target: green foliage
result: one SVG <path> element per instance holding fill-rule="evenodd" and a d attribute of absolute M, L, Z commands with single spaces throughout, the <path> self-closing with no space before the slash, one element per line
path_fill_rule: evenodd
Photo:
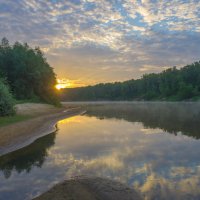
<path fill-rule="evenodd" d="M 61 98 L 66 101 L 84 101 L 107 100 L 167 100 L 171 101 L 190 100 L 198 100 L 200 96 L 200 62 L 195 62 L 194 64 L 188 65 L 184 67 L 179 70 L 175 67 L 165 70 L 158 74 L 146 74 L 140 79 L 114 83 L 100 84 L 93 86 L 83 87 L 71 89 L 65 89 Z"/>
<path fill-rule="evenodd" d="M 14 106 L 14 100 L 11 93 L 10 92 L 8 87 L 0 78 L 0 116 L 4 116 L 11 115 L 15 113 Z"/>
<path fill-rule="evenodd" d="M 0 127 L 6 126 L 10 124 L 16 123 L 18 122 L 27 120 L 31 118 L 31 116 L 29 115 L 12 115 L 14 116 L 9 116 L 1 117 L 0 120 Z"/>
<path fill-rule="evenodd" d="M 7 81 L 15 98 L 18 100 L 39 99 L 45 102 L 54 104 L 58 104 L 57 94 L 55 88 L 56 82 L 56 78 L 53 69 L 49 65 L 39 47 L 33 49 L 26 44 L 22 44 L 18 42 L 11 46 L 6 38 L 3 38 L 0 47 L 0 74 L 7 79 Z"/>

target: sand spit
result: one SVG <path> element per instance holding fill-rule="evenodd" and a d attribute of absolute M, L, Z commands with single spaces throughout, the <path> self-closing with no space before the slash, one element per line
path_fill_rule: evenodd
<path fill-rule="evenodd" d="M 50 105 L 40 104 L 21 104 L 17 106 L 17 114 L 22 115 L 26 115 L 28 114 L 34 117 L 31 119 L 16 123 L 8 125 L 9 126 L 0 127 L 0 138 L 1 136 L 0 145 L 0 156 L 5 154 L 21 148 L 33 142 L 37 139 L 56 130 L 56 124 L 59 120 L 78 114 L 80 114 L 84 111 L 79 108 L 72 108 L 66 107 L 60 108 L 56 108 Z"/>

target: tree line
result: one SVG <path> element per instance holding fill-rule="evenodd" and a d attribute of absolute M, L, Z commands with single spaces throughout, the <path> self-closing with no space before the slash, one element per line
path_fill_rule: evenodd
<path fill-rule="evenodd" d="M 145 100 L 149 101 L 158 100 L 174 101 L 189 100 L 196 100 L 200 98 L 200 62 L 195 62 L 195 63 L 185 66 L 180 69 L 173 67 L 163 71 L 157 74 L 153 73 L 144 75 L 139 79 L 134 80 L 134 79 L 123 82 L 107 83 L 103 84 L 99 84 L 92 86 L 73 88 L 64 89 L 60 99 L 67 101 L 86 101 L 109 100 Z"/>
<path fill-rule="evenodd" d="M 0 116 L 7 115 L 14 112 L 13 106 L 14 102 L 14 99 L 19 100 L 29 100 L 46 102 L 52 104 L 58 104 L 59 102 L 57 96 L 55 87 L 56 83 L 56 76 L 52 68 L 48 63 L 42 52 L 39 47 L 32 48 L 26 43 L 22 44 L 18 42 L 15 42 L 14 45 L 10 45 L 8 40 L 5 38 L 3 38 L 0 44 Z"/>

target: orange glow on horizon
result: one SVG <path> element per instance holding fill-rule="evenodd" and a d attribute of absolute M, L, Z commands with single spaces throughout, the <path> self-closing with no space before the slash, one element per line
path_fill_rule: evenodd
<path fill-rule="evenodd" d="M 79 83 L 75 80 L 63 79 L 57 79 L 57 83 L 55 87 L 58 91 L 59 90 L 66 88 L 72 88 L 84 86 L 86 85 Z"/>

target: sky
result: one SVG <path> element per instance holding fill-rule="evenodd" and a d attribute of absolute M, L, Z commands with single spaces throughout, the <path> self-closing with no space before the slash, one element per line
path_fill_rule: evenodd
<path fill-rule="evenodd" d="M 16 41 L 27 42 L 31 47 L 40 46 L 51 66 L 53 67 L 58 78 L 67 80 L 75 86 L 87 85 L 91 85 L 102 82 L 108 82 L 121 81 L 140 78 L 144 73 L 156 73 L 173 66 L 181 67 L 192 62 L 200 60 L 200 0 L 95 0 L 9 0 L 0 0 L 0 37 L 7 37 L 11 43 Z"/>

